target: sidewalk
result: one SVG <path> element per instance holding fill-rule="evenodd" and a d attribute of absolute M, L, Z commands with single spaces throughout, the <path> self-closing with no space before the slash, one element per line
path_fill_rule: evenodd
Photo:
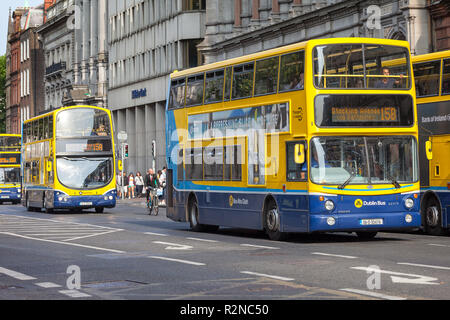
<path fill-rule="evenodd" d="M 146 208 L 146 199 L 145 197 L 139 198 L 134 198 L 130 199 L 126 198 L 127 199 L 122 199 L 118 197 L 116 201 L 117 204 L 120 205 L 126 205 L 133 206 L 142 207 Z M 166 207 L 166 205 L 159 205 L 159 207 Z"/>

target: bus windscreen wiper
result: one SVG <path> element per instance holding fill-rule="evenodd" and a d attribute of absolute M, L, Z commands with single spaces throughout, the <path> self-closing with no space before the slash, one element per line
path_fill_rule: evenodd
<path fill-rule="evenodd" d="M 352 173 L 350 177 L 342 184 L 337 188 L 343 190 L 353 179 L 356 175 L 355 171 L 354 173 Z"/>
<path fill-rule="evenodd" d="M 387 175 L 387 177 L 391 182 L 397 189 L 401 188 L 400 184 L 391 176 L 389 175 Z"/>

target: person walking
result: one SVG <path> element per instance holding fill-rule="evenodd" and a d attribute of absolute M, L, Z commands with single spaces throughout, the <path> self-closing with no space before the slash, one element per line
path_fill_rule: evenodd
<path fill-rule="evenodd" d="M 165 206 L 165 197 L 166 179 L 166 167 L 163 167 L 163 168 L 159 177 L 159 182 L 161 190 L 162 188 L 161 196 L 159 197 L 160 203 L 163 206 Z"/>
<path fill-rule="evenodd" d="M 138 171 L 136 174 L 135 180 L 136 190 L 136 197 L 140 198 L 141 196 L 142 198 L 142 193 L 144 185 L 144 180 L 140 172 Z"/>
<path fill-rule="evenodd" d="M 135 181 L 133 173 L 130 173 L 129 177 L 128 178 L 129 182 L 128 183 L 128 195 L 129 199 L 131 199 L 135 197 Z"/>
<path fill-rule="evenodd" d="M 123 182 L 122 194 L 124 198 L 127 198 L 128 192 L 128 186 L 129 180 L 127 174 L 126 176 L 126 172 L 123 172 L 123 178 L 122 176 Z"/>

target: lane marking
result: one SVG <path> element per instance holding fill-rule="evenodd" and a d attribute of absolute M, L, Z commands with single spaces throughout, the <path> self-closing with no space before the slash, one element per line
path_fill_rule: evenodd
<path fill-rule="evenodd" d="M 157 241 L 153 241 L 153 243 L 158 244 L 160 244 L 167 245 L 166 250 L 190 250 L 193 248 L 192 246 L 179 244 L 166 242 Z"/>
<path fill-rule="evenodd" d="M 329 256 L 333 257 L 337 257 L 349 259 L 356 259 L 359 257 L 352 256 L 342 255 L 332 254 L 317 252 L 313 252 L 310 254 L 316 255 Z"/>
<path fill-rule="evenodd" d="M 257 276 L 270 278 L 278 280 L 287 281 L 293 281 L 296 279 L 284 277 L 273 275 L 271 275 L 259 273 L 248 271 L 241 271 L 240 273 L 244 274 L 253 275 Z"/>
<path fill-rule="evenodd" d="M 146 232 L 143 234 L 152 235 L 161 236 L 165 237 L 169 235 L 168 234 L 164 234 L 151 232 Z"/>
<path fill-rule="evenodd" d="M 98 247 L 79 244 L 60 241 L 45 239 L 35 238 L 17 234 L 6 232 L 0 232 L 0 234 L 3 234 L 22 238 L 30 240 L 33 240 L 46 242 L 66 245 L 79 247 L 91 249 L 96 250 L 106 251 L 116 253 L 125 253 L 125 251 L 103 248 Z"/>
<path fill-rule="evenodd" d="M 196 241 L 200 241 L 214 243 L 220 242 L 216 240 L 205 239 L 190 237 L 185 238 L 187 239 Z"/>
<path fill-rule="evenodd" d="M 277 247 L 264 246 L 260 245 L 246 244 L 240 244 L 240 246 L 247 247 L 259 248 L 263 249 L 267 249 L 276 250 L 281 249 Z"/>
<path fill-rule="evenodd" d="M 338 289 L 341 291 L 360 294 L 383 299 L 390 300 L 408 300 L 405 298 L 396 296 L 392 296 L 379 293 L 370 291 L 361 290 L 357 289 L 346 288 L 344 289 Z"/>
<path fill-rule="evenodd" d="M 449 245 L 437 244 L 427 244 L 431 246 L 444 247 L 450 247 Z"/>
<path fill-rule="evenodd" d="M 43 282 L 41 283 L 35 283 L 35 285 L 36 285 L 43 288 L 56 288 L 61 287 L 60 285 L 50 282 Z"/>
<path fill-rule="evenodd" d="M 36 278 L 26 275 L 22 273 L 18 272 L 8 269 L 1 267 L 0 268 L 0 273 L 1 273 L 16 279 L 25 281 L 28 280 L 36 280 Z"/>
<path fill-rule="evenodd" d="M 405 265 L 421 267 L 428 268 L 439 269 L 446 270 L 450 270 L 450 267 L 437 266 L 429 265 L 420 264 L 408 263 L 396 263 L 400 265 Z"/>
<path fill-rule="evenodd" d="M 379 273 L 390 274 L 391 279 L 393 283 L 417 284 L 440 285 L 440 283 L 431 282 L 439 280 L 436 278 L 425 276 L 413 274 L 409 274 L 389 271 L 367 267 L 351 267 L 351 269 L 366 271 L 368 273 Z M 401 277 L 403 276 L 409 277 L 410 278 Z"/>
<path fill-rule="evenodd" d="M 202 266 L 207 265 L 203 263 L 186 260 L 171 258 L 159 256 L 148 256 L 148 258 L 164 260 L 169 261 L 182 263 L 191 265 Z"/>
<path fill-rule="evenodd" d="M 78 290 L 62 290 L 58 292 L 62 294 L 63 294 L 72 298 L 80 298 L 91 297 L 91 295 L 77 291 Z"/>

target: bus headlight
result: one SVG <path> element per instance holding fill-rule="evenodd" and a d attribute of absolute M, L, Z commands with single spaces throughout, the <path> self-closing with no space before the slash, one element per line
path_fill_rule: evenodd
<path fill-rule="evenodd" d="M 17 190 L 18 193 L 21 193 L 21 189 L 19 187 Z"/>
<path fill-rule="evenodd" d="M 405 217 L 405 221 L 408 223 L 411 223 L 413 219 L 411 215 L 409 214 L 408 213 Z"/>
<path fill-rule="evenodd" d="M 335 207 L 334 203 L 332 202 L 334 201 L 328 200 L 325 203 L 325 207 L 328 211 L 332 211 Z"/>
<path fill-rule="evenodd" d="M 405 206 L 407 209 L 411 209 L 414 205 L 414 201 L 410 198 L 407 198 L 405 201 Z"/>
<path fill-rule="evenodd" d="M 328 217 L 327 219 L 327 223 L 330 227 L 331 226 L 335 225 L 336 221 L 335 218 L 331 217 Z"/>

